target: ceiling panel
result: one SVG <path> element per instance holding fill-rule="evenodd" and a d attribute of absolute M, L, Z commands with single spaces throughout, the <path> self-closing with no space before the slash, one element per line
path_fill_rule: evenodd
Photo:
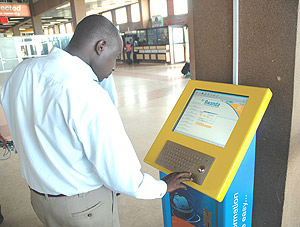
<path fill-rule="evenodd" d="M 127 5 L 133 4 L 138 2 L 138 0 L 100 0 L 102 1 L 96 0 L 85 0 L 86 6 L 87 15 L 100 13 L 103 12 L 113 9 L 121 7 Z M 70 4 L 66 4 L 66 5 L 56 8 L 58 9 L 46 13 L 42 15 L 47 17 L 51 16 L 55 17 L 67 16 L 71 16 L 71 13 Z"/>

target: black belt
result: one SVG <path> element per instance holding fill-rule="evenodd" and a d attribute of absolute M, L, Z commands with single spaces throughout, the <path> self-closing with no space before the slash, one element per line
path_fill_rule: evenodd
<path fill-rule="evenodd" d="M 30 188 L 30 190 L 37 194 L 41 195 L 41 196 L 56 197 L 64 197 L 67 195 L 60 194 L 56 195 L 46 194 L 41 193 Z"/>

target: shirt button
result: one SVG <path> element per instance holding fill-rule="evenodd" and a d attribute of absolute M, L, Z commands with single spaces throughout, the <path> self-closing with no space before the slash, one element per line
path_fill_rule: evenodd
<path fill-rule="evenodd" d="M 90 213 L 86 216 L 91 217 L 92 217 L 92 213 Z"/>

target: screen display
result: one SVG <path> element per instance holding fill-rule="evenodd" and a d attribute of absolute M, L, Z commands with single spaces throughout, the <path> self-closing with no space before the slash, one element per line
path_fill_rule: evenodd
<path fill-rule="evenodd" d="M 173 129 L 174 132 L 200 140 L 220 147 L 224 148 L 239 118 L 248 99 L 248 97 L 236 95 L 214 92 L 196 89 L 192 95 L 189 101 Z"/>

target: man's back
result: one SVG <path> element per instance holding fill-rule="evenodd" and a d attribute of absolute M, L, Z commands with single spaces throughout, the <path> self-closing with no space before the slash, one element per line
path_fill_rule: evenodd
<path fill-rule="evenodd" d="M 25 61 L 15 70 L 7 83 L 13 83 L 8 89 L 5 84 L 3 93 L 8 97 L 2 102 L 8 117 L 7 121 L 9 126 L 18 146 L 19 154 L 21 157 L 22 171 L 23 175 L 31 187 L 39 191 L 45 191 L 51 194 L 59 194 L 68 192 L 72 194 L 87 190 L 86 183 L 89 187 L 99 188 L 102 184 L 97 176 L 91 163 L 84 156 L 82 143 L 75 134 L 76 128 L 71 128 L 76 126 L 76 122 L 80 116 L 76 116 L 76 108 L 81 108 L 79 100 L 75 100 L 77 96 L 73 96 L 85 87 L 89 87 L 89 92 L 93 86 L 97 87 L 97 92 L 101 92 L 101 88 L 93 80 L 92 70 L 87 66 L 83 71 L 84 65 L 79 58 L 73 57 L 61 50 L 55 49 L 49 56 Z M 86 81 L 82 79 L 78 72 L 87 73 L 86 77 L 91 79 Z M 81 65 L 81 71 L 76 70 L 78 64 Z M 62 182 L 54 186 L 54 182 Z M 73 185 L 69 185 L 71 181 Z"/>

